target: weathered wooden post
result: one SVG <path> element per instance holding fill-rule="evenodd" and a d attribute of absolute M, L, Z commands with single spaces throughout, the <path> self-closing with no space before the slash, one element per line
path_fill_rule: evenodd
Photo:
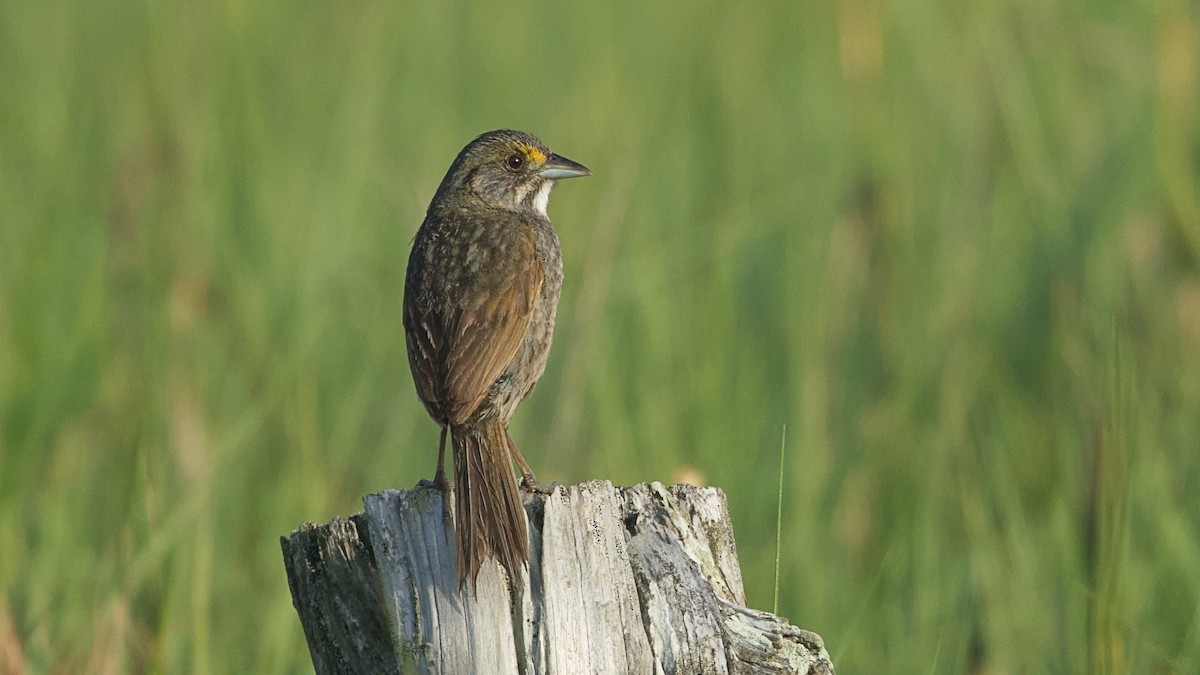
<path fill-rule="evenodd" d="M 489 560 L 480 573 L 475 593 L 458 591 L 453 534 L 444 520 L 443 493 L 429 487 L 379 493 L 364 498 L 365 512 L 321 526 L 305 525 L 281 541 L 293 601 L 301 619 L 317 673 L 568 674 L 834 673 L 820 636 L 793 626 L 780 617 L 745 607 L 742 579 L 724 495 L 719 489 L 654 483 L 616 489 L 608 481 L 594 481 L 542 495 L 527 495 L 525 505 L 530 525 L 530 572 L 510 585 L 501 566 Z"/>

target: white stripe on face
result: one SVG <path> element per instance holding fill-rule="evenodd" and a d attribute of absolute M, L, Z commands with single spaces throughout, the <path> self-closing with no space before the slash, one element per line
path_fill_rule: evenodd
<path fill-rule="evenodd" d="M 552 180 L 546 180 L 543 184 L 534 198 L 533 203 L 534 208 L 538 213 L 544 217 L 548 217 L 547 210 L 549 196 L 554 183 Z"/>

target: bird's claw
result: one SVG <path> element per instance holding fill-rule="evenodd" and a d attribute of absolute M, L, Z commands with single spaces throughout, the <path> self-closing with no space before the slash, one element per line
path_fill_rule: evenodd
<path fill-rule="evenodd" d="M 425 479 L 419 480 L 417 486 L 424 488 L 433 488 L 443 492 L 449 492 L 453 490 L 454 486 L 444 475 L 435 477 L 433 480 Z"/>
<path fill-rule="evenodd" d="M 521 489 L 525 491 L 546 495 L 550 495 L 561 486 L 557 481 L 553 482 L 548 485 L 542 484 L 533 475 L 527 475 L 522 477 L 520 484 Z"/>

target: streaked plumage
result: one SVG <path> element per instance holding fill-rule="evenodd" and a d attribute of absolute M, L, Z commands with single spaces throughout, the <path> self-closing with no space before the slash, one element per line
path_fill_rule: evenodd
<path fill-rule="evenodd" d="M 443 462 L 445 430 L 451 434 L 455 463 L 459 579 L 474 579 L 483 560 L 495 556 L 513 577 L 528 558 L 526 525 L 508 454 L 519 460 L 526 484 L 533 489 L 540 487 L 506 431 L 510 418 L 545 370 L 563 275 L 559 242 L 545 211 L 550 190 L 557 179 L 590 174 L 583 166 L 552 153 L 536 137 L 518 131 L 502 130 L 483 134 L 460 151 L 438 189 L 414 241 L 406 277 L 403 315 L 409 359 L 417 391 L 429 414 L 443 427 L 436 482 L 445 489 Z"/>

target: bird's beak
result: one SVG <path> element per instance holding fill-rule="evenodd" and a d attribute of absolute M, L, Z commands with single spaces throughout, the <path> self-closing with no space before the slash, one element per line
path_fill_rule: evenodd
<path fill-rule="evenodd" d="M 587 176 L 591 175 L 591 171 L 581 164 L 557 154 L 552 153 L 538 172 L 539 177 L 553 180 Z"/>

